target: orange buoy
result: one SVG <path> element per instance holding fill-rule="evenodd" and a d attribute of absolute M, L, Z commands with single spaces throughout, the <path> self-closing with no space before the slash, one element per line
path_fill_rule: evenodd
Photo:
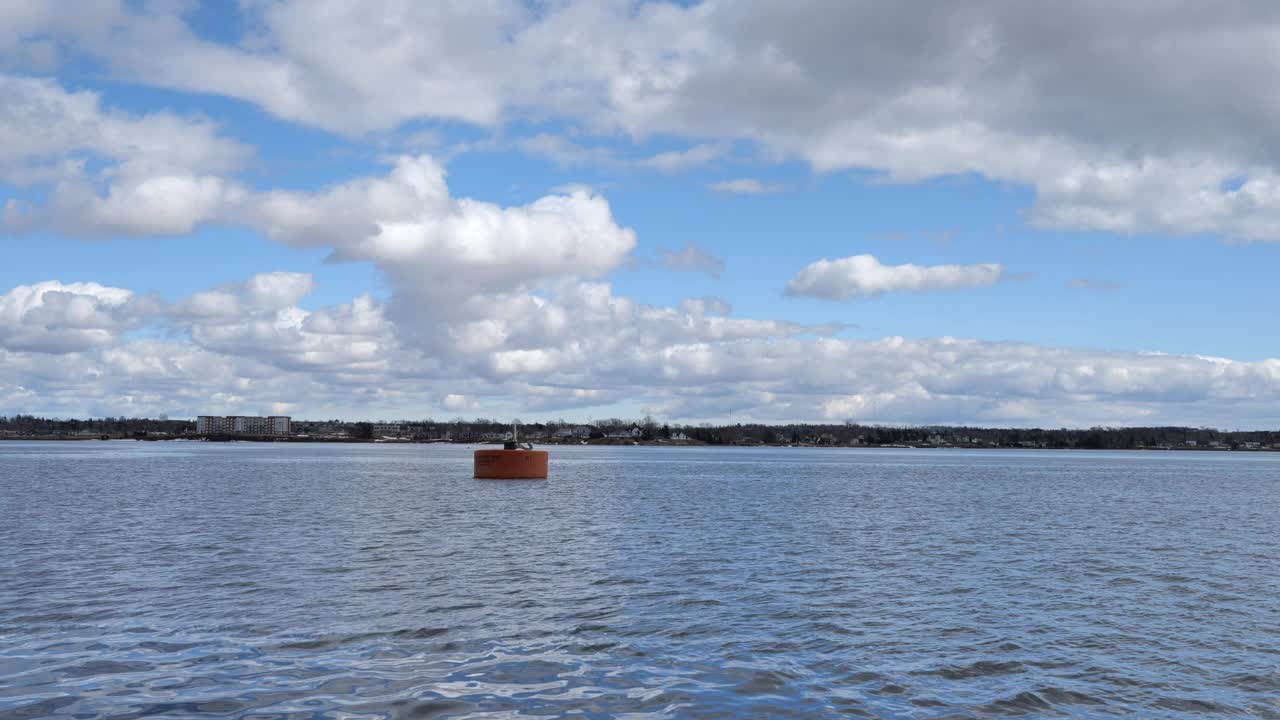
<path fill-rule="evenodd" d="M 527 443 L 522 447 L 518 440 L 518 424 L 513 424 L 511 440 L 504 443 L 504 449 L 478 450 L 474 452 L 474 477 L 480 479 L 547 479 L 549 454 L 545 451 L 536 451 Z"/>
<path fill-rule="evenodd" d="M 481 479 L 546 479 L 548 474 L 549 453 L 545 451 L 522 449 L 494 449 L 474 451 L 474 477 Z"/>

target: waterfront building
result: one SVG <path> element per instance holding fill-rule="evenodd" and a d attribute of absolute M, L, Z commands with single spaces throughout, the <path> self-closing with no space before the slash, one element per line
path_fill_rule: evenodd
<path fill-rule="evenodd" d="M 382 423 L 372 423 L 372 433 L 376 437 L 393 437 L 397 438 L 405 434 L 405 429 L 403 425 L 399 423 Z"/>
<path fill-rule="evenodd" d="M 213 435 L 286 436 L 291 433 L 291 418 L 287 416 L 272 416 L 268 417 L 252 416 L 198 416 L 196 426 L 197 434 Z"/>
<path fill-rule="evenodd" d="M 202 434 L 231 434 L 234 430 L 234 418 L 230 417 L 216 416 L 199 416 L 197 419 L 197 433 Z"/>
<path fill-rule="evenodd" d="M 233 433 L 247 435 L 264 435 L 268 434 L 268 425 L 267 418 L 254 416 L 235 416 L 232 418 L 233 424 Z"/>
<path fill-rule="evenodd" d="M 634 440 L 639 439 L 643 436 L 643 430 L 637 426 L 632 426 L 631 428 L 625 429 L 618 429 L 606 434 L 606 439 Z"/>
<path fill-rule="evenodd" d="M 554 437 L 558 439 L 586 439 L 590 437 L 592 428 L 588 426 L 577 426 L 572 428 L 561 428 L 554 433 Z"/>

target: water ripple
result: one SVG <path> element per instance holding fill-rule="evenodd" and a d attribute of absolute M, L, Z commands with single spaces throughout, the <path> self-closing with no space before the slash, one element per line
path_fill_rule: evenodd
<path fill-rule="evenodd" d="M 243 717 L 247 718 L 782 717 L 952 718 L 971 717 L 1280 717 L 1280 458 L 1271 455 L 608 448 L 557 448 L 550 482 L 490 483 L 471 481 L 468 449 L 459 447 L 0 443 L 0 623 L 0 718 Z"/>

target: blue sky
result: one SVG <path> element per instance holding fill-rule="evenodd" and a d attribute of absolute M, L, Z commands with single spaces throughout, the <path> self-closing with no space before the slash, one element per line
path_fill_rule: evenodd
<path fill-rule="evenodd" d="M 95 1 L 75 7 L 19 1 L 0 15 L 0 77 L 9 100 L 0 112 L 0 206 L 4 207 L 0 295 L 0 411 L 65 415 L 287 412 L 299 417 L 405 418 L 450 416 L 593 417 L 653 415 L 672 422 L 791 420 L 1010 425 L 1189 424 L 1269 426 L 1280 420 L 1280 362 L 1271 333 L 1280 233 L 1280 197 L 1265 92 L 1253 79 L 1271 76 L 1248 31 L 1272 17 L 1193 18 L 1188 8 L 1058 8 L 1061 31 L 1109 42 L 1047 43 L 1044 22 L 996 5 L 913 14 L 862 3 L 808 2 L 797 22 L 778 22 L 769 3 L 558 3 L 530 12 L 528 4 L 304 3 L 191 7 Z M 1163 40 L 1184 49 L 1175 61 L 1142 49 Z M 1195 38 L 1202 23 L 1214 24 L 1221 46 Z"/>

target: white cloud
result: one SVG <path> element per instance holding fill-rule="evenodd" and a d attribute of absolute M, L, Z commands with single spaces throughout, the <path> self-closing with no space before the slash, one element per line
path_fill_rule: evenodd
<path fill-rule="evenodd" d="M 856 297 L 874 297 L 887 292 L 956 289 L 989 286 L 999 281 L 1005 269 L 1001 264 L 986 264 L 919 266 L 914 264 L 884 265 L 873 255 L 863 254 L 834 260 L 822 259 L 803 268 L 785 286 L 788 295 L 807 295 L 829 300 L 846 300 Z"/>
<path fill-rule="evenodd" d="M 713 315 L 728 316 L 732 311 L 732 306 L 723 299 L 711 296 L 707 296 L 699 298 L 689 298 L 682 300 L 678 307 L 682 311 L 691 315 Z"/>
<path fill-rule="evenodd" d="M 561 135 L 543 132 L 513 141 L 513 146 L 526 153 L 547 158 L 562 168 L 592 166 L 620 170 L 649 170 L 665 173 L 674 173 L 701 167 L 723 156 L 728 149 L 723 145 L 706 143 L 695 144 L 683 149 L 661 152 L 649 156 L 634 158 L 619 154 L 612 145 L 585 145 Z M 493 144 L 464 146 L 460 149 L 492 149 L 500 146 Z"/>
<path fill-rule="evenodd" d="M 272 315 L 292 307 L 314 289 L 314 280 L 310 274 L 291 272 L 272 272 L 257 274 L 244 283 L 235 283 L 207 291 L 197 292 L 174 309 L 175 315 L 206 321 L 226 320 L 231 321 L 268 314 Z"/>
<path fill-rule="evenodd" d="M 181 117 L 168 112 L 134 115 L 102 107 L 100 95 L 92 91 L 68 91 L 52 80 L 0 74 L 0 91 L 6 99 L 0 110 L 0 180 L 19 183 L 44 171 L 58 178 L 62 170 L 61 161 L 78 153 L 89 153 L 126 164 L 132 172 L 224 172 L 238 167 L 249 155 L 248 149 L 235 141 L 218 136 L 216 127 L 206 119 Z"/>
<path fill-rule="evenodd" d="M 320 191 L 254 190 L 237 178 L 252 153 L 206 119 L 170 113 L 137 114 L 106 106 L 98 94 L 7 74 L 0 81 L 0 183 L 35 188 L 45 204 L 5 203 L 6 230 L 50 226 L 70 234 L 179 234 L 210 222 L 242 224 L 293 246 L 329 249 L 334 259 L 375 263 L 391 282 L 392 294 L 310 311 L 298 306 L 314 282 L 305 274 L 273 273 L 198 293 L 169 307 L 94 283 L 35 283 L 0 295 L 0 399 L 14 409 L 193 412 L 294 406 L 308 413 L 336 407 L 453 409 L 589 407 L 616 402 L 644 403 L 678 419 L 727 417 L 1090 424 L 1096 422 L 1277 422 L 1278 362 L 1101 352 L 972 341 L 833 338 L 840 328 L 732 317 L 728 304 L 705 298 L 657 308 L 618 295 L 600 279 L 622 264 L 636 243 L 602 196 L 579 186 L 514 208 L 452 195 L 440 163 L 428 156 L 400 156 L 386 175 L 341 182 Z M 357 137 L 438 119 L 500 130 L 514 120 L 568 130 L 515 143 L 565 164 L 678 171 L 717 161 L 742 143 L 764 160 L 802 160 L 818 171 L 870 168 L 890 183 L 970 173 L 1035 189 L 1029 219 L 1040 226 L 1133 232 L 1216 233 L 1239 239 L 1280 238 L 1280 149 L 1274 136 L 1278 111 L 1268 93 L 1276 20 L 1257 8 L 1225 12 L 1190 2 L 1135 6 L 1088 2 L 1049 8 L 980 2 L 921 14 L 913 8 L 844 2 L 587 3 L 344 3 L 285 1 L 243 4 L 251 34 L 227 45 L 196 37 L 167 4 L 9 2 L 0 9 L 0 62 L 52 61 L 69 49 L 97 55 L 121 78 L 245 99 L 280 117 Z M 896 291 L 988 285 L 1003 277 L 1001 265 L 886 266 L 870 255 L 814 263 L 790 281 L 789 292 L 838 299 Z M 717 274 L 723 262 L 692 245 L 663 253 L 670 266 Z M 619 137 L 686 148 L 639 159 L 616 146 Z M 776 190 L 760 180 L 738 177 L 712 186 L 727 193 Z M 173 340 L 129 339 L 143 322 L 161 322 Z"/>
<path fill-rule="evenodd" d="M 476 407 L 475 402 L 463 395 L 450 393 L 446 395 L 443 401 L 443 405 L 446 410 L 458 411 L 466 409 L 473 409 Z"/>
<path fill-rule="evenodd" d="M 691 242 L 678 252 L 662 247 L 658 248 L 661 265 L 670 270 L 689 272 L 702 272 L 718 280 L 725 267 L 725 261 L 721 258 L 710 253 L 696 244 Z"/>
<path fill-rule="evenodd" d="M 102 35 L 105 29 L 125 18 L 125 11 L 118 0 L 74 0 L 73 7 L 50 0 L 8 0 L 0 5 L 0 68 L 7 66 L 37 66 L 33 69 L 49 70 L 58 58 L 57 48 L 46 36 L 51 33 L 79 40 Z"/>
<path fill-rule="evenodd" d="M 11 350 L 59 353 L 76 351 L 107 344 L 115 340 L 119 332 L 144 319 L 151 307 L 134 302 L 134 294 L 128 290 L 91 283 L 64 283 L 56 281 L 45 281 L 29 285 L 20 285 L 0 296 L 0 347 Z"/>
<path fill-rule="evenodd" d="M 16 185 L 49 184 L 51 198 L 47 204 L 27 208 L 16 202 L 7 204 L 3 220 L 8 229 L 19 230 L 48 225 L 70 235 L 137 234 L 186 234 L 201 222 L 217 219 L 242 198 L 244 191 L 222 176 L 238 167 L 252 154 L 244 145 L 218 135 L 215 127 L 206 120 L 161 113 L 134 115 L 103 108 L 99 94 L 88 91 L 69 92 L 51 80 L 0 75 L 0 154 L 0 182 Z"/>
<path fill-rule="evenodd" d="M 710 189 L 716 192 L 738 194 L 766 194 L 780 191 L 782 186 L 775 184 L 767 184 L 752 178 L 742 178 L 717 182 L 709 185 Z"/>
<path fill-rule="evenodd" d="M 611 147 L 602 146 L 583 146 L 563 136 L 549 133 L 539 133 L 530 137 L 520 139 L 514 142 L 515 147 L 526 153 L 547 158 L 562 168 L 585 166 L 618 166 L 623 164 Z"/>
<path fill-rule="evenodd" d="M 1280 360 L 1241 362 L 1186 356 L 1070 350 L 1025 344 L 995 343 L 948 339 L 917 341 L 887 338 L 881 340 L 795 339 L 763 345 L 752 340 L 717 346 L 702 344 L 673 348 L 664 356 L 666 382 L 700 389 L 663 402 L 663 412 L 679 416 L 721 417 L 728 411 L 739 417 L 853 419 L 865 422 L 964 423 L 1066 425 L 1223 422 L 1227 417 L 1259 423 L 1273 422 L 1277 414 L 1266 404 L 1280 395 Z"/>
<path fill-rule="evenodd" d="M 365 295 L 340 306 L 306 312 L 295 304 L 313 284 L 307 275 L 272 273 L 203 293 L 167 308 L 149 307 L 128 290 L 86 283 L 44 283 L 12 289 L 0 299 L 0 397 L 13 412 L 191 415 L 202 412 L 265 412 L 284 405 L 305 416 L 419 416 L 443 413 L 609 412 L 614 402 L 638 403 L 669 420 L 735 419 L 1089 426 L 1093 424 L 1225 424 L 1249 428 L 1280 422 L 1280 359 L 1246 362 L 1207 357 L 1095 351 L 969 340 L 848 339 L 829 336 L 832 328 L 726 317 L 727 308 L 708 300 L 688 300 L 676 308 L 646 306 L 613 294 L 608 284 L 565 280 L 547 295 L 517 294 L 483 320 L 447 320 L 454 348 L 435 354 L 406 343 L 381 304 Z M 149 320 L 168 324 L 172 340 L 131 339 L 120 331 Z"/>
<path fill-rule="evenodd" d="M 713 0 L 695 4 L 568 1 L 534 8 L 519 2 L 429 3 L 387 0 L 355 6 L 336 0 L 285 0 L 244 5 L 252 33 L 234 44 L 219 44 L 192 35 L 170 5 L 148 5 L 94 33 L 57 19 L 79 12 L 65 5 L 55 14 L 23 2 L 9 44 L 52 36 L 102 56 L 123 77 L 175 88 L 244 98 L 281 117 L 354 135 L 395 128 L 416 119 L 440 119 L 496 128 L 513 119 L 567 119 L 588 134 L 685 137 L 707 147 L 742 140 L 756 143 L 771 157 L 802 159 L 818 170 L 868 168 L 901 182 L 967 172 L 1030 186 L 1038 195 L 1029 217 L 1040 226 L 1175 234 L 1213 232 L 1245 240 L 1280 239 L 1280 146 L 1273 134 L 1280 112 L 1265 91 L 1274 68 L 1274 37 L 1280 24 L 1264 3 L 1227 11 L 1187 0 L 1157 4 L 1074 3 L 1030 10 L 1015 3 L 978 2 L 922 14 L 906 5 L 810 0 L 783 9 L 773 2 Z M 657 165 L 683 166 L 679 154 L 652 158 Z M 789 20 L 797 13 L 809 19 L 801 26 Z"/>
<path fill-rule="evenodd" d="M 305 371 L 328 377 L 384 374 L 402 355 L 392 327 L 384 316 L 384 308 L 366 294 L 349 303 L 315 311 L 302 310 L 297 303 L 314 290 L 314 280 L 308 273 L 274 272 L 256 275 L 246 281 L 194 294 L 168 311 L 173 323 L 187 332 L 194 344 L 207 351 L 250 358 L 290 371 Z"/>
<path fill-rule="evenodd" d="M 104 194 L 100 194 L 92 181 L 82 178 L 69 179 L 55 185 L 50 205 L 26 211 L 18 210 L 11 219 L 12 227 L 19 230 L 48 225 L 65 235 L 92 236 L 186 235 L 194 231 L 200 224 L 218 221 L 232 213 L 247 194 L 239 186 L 220 177 L 175 174 L 160 176 L 140 176 L 124 175 L 110 182 Z"/>
<path fill-rule="evenodd" d="M 245 220 L 274 238 L 296 246 L 333 248 L 338 259 L 372 261 L 385 271 L 399 290 L 417 301 L 434 303 L 436 312 L 450 312 L 468 298 L 489 293 L 518 291 L 536 283 L 568 276 L 596 277 L 618 266 L 636 243 L 634 232 L 616 225 L 607 200 L 581 187 L 568 194 L 546 196 L 522 207 L 503 207 L 489 203 L 450 197 L 443 166 L 426 156 L 399 158 L 387 178 L 363 178 L 314 194 L 274 191 L 256 198 Z"/>
<path fill-rule="evenodd" d="M 586 388 L 613 384 L 611 377 L 632 378 L 639 358 L 655 357 L 667 347 L 692 343 L 718 343 L 736 340 L 779 338 L 814 333 L 830 334 L 840 328 L 787 322 L 729 318 L 727 305 L 703 299 L 689 299 L 676 308 L 648 306 L 614 294 L 608 283 L 567 281 L 555 288 L 549 296 L 507 296 L 494 303 L 495 311 L 482 323 L 492 343 L 474 348 L 473 368 L 484 377 L 495 379 L 522 373 L 528 379 Z"/>
<path fill-rule="evenodd" d="M 638 165 L 668 173 L 682 171 L 702 166 L 722 156 L 726 150 L 723 146 L 712 144 L 698 144 L 686 149 L 663 152 L 640 160 Z"/>

